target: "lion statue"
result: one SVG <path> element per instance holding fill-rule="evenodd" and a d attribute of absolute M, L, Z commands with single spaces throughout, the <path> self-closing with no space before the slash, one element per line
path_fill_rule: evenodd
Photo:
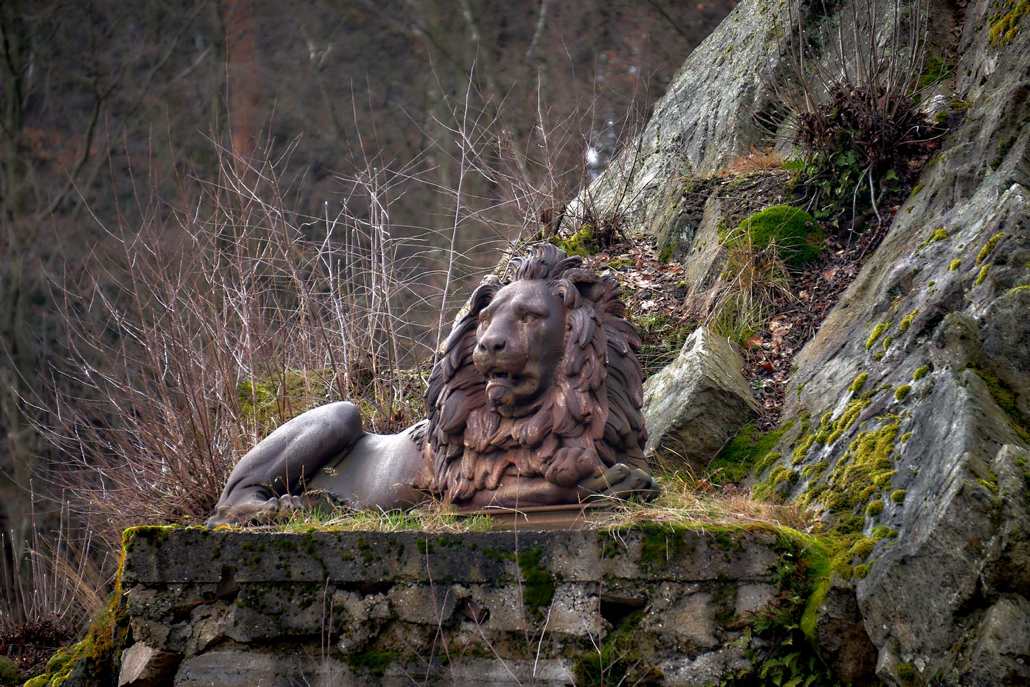
<path fill-rule="evenodd" d="M 356 405 L 340 401 L 307 411 L 279 427 L 247 453 L 231 473 L 209 524 L 267 516 L 305 506 L 306 495 L 321 494 L 353 507 L 406 508 L 435 496 L 461 509 L 534 507 L 578 503 L 598 496 L 651 498 L 658 492 L 642 453 L 647 438 L 642 417 L 642 373 L 637 354 L 641 339 L 625 317 L 614 279 L 583 268 L 581 258 L 571 257 L 549 243 L 531 245 L 526 256 L 512 260 L 505 283 L 487 277 L 473 293 L 445 343 L 429 380 L 427 397 L 428 419 L 392 436 L 363 433 Z"/>

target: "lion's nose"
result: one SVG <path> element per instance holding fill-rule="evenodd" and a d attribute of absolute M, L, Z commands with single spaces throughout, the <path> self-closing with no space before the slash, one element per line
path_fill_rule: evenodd
<path fill-rule="evenodd" d="M 482 350 L 494 353 L 500 352 L 505 348 L 506 342 L 504 338 L 496 335 L 486 335 L 478 342 L 477 347 Z"/>

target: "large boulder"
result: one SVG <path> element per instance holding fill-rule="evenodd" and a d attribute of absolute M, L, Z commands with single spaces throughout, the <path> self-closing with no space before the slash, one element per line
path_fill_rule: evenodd
<path fill-rule="evenodd" d="M 797 358 L 783 414 L 782 439 L 763 462 L 758 491 L 821 511 L 827 526 L 855 545 L 839 563 L 841 597 L 849 584 L 876 652 L 876 676 L 891 685 L 1026 684 L 1029 660 L 1025 629 L 1030 621 L 1030 318 L 1030 32 L 1014 3 L 976 0 L 962 6 L 931 0 L 930 54 L 954 65 L 930 108 L 950 116 L 951 129 L 908 200 L 896 209 L 889 232 Z M 689 281 L 702 286 L 720 272 L 719 221 L 697 218 L 697 202 L 683 193 L 762 140 L 753 116 L 771 113 L 776 81 L 784 72 L 780 39 L 793 30 L 778 23 L 779 8 L 762 0 L 745 0 L 689 59 L 639 138 L 581 198 L 597 211 L 619 210 L 633 227 L 649 226 L 671 257 L 686 256 Z M 705 431 L 739 426 L 724 387 L 714 383 L 710 392 L 719 402 L 700 402 L 695 380 L 709 376 L 689 354 L 693 341 L 673 366 L 650 381 L 646 390 L 651 452 L 683 453 L 689 466 L 704 465 L 721 441 Z M 835 27 L 853 6 L 802 2 L 803 12 L 824 12 L 821 24 Z M 908 2 L 893 16 L 891 3 L 883 3 L 881 27 L 908 21 Z M 715 218 L 733 203 L 712 191 L 703 214 Z M 823 654 L 842 669 L 832 645 Z M 859 673 L 870 670 L 870 656 L 862 656 Z M 820 617 L 832 621 L 833 608 L 825 606 Z"/>
<path fill-rule="evenodd" d="M 689 336 L 675 361 L 646 381 L 644 387 L 644 417 L 649 436 L 644 450 L 649 459 L 670 466 L 686 466 L 694 470 L 703 469 L 744 424 L 756 416 L 759 409 L 748 384 L 741 373 L 742 360 L 731 341 L 714 334 L 704 327 L 699 327 Z"/>
<path fill-rule="evenodd" d="M 612 161 L 608 168 L 569 209 L 566 216 L 575 216 L 579 205 L 590 204 L 602 212 L 616 208 L 631 219 L 642 220 L 656 204 L 670 178 L 687 175 L 698 177 L 710 176 L 729 160 L 760 143 L 765 135 L 752 116 L 768 106 L 773 97 L 772 84 L 779 75 L 782 62 L 777 38 L 783 35 L 781 6 L 771 0 L 749 0 L 740 3 L 691 55 L 670 84 L 666 94 L 655 106 L 653 115 L 637 140 Z"/>
<path fill-rule="evenodd" d="M 1030 168 L 1030 31 L 1022 29 L 1001 42 L 989 36 L 996 4 L 979 0 L 954 16 L 943 2 L 930 10 L 942 23 L 959 22 L 962 37 L 946 48 L 956 53 L 955 98 L 966 113 L 945 139 L 940 153 L 926 168 L 915 191 L 898 211 L 889 232 L 812 339 L 797 356 L 784 417 L 796 421 L 777 450 L 784 457 L 767 470 L 764 482 L 783 497 L 820 509 L 829 525 L 867 536 L 851 561 L 858 603 L 867 630 L 878 651 L 878 676 L 890 684 L 979 685 L 1027 684 L 1029 659 L 1024 629 L 1030 620 L 1030 516 L 1028 510 L 1030 419 L 1030 268 Z"/>

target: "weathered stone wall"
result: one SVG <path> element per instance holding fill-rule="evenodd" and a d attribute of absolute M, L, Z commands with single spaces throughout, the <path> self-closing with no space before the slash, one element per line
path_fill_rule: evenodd
<path fill-rule="evenodd" d="M 323 532 L 291 534 L 171 528 L 138 528 L 127 536 L 123 575 L 122 646 L 109 672 L 121 675 L 118 684 L 196 686 L 427 684 L 617 684 L 622 677 L 644 684 L 709 685 L 755 669 L 752 659 L 770 627 L 798 622 L 813 568 L 800 535 L 766 529 L 709 530 L 651 525 L 642 529 L 447 534 Z"/>

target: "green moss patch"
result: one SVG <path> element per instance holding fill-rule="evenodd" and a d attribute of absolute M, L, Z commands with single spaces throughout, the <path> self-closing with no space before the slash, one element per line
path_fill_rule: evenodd
<path fill-rule="evenodd" d="M 1008 417 L 1010 425 L 1020 438 L 1026 441 L 1030 441 L 1030 423 L 1020 410 L 1017 404 L 1014 390 L 992 372 L 983 368 L 973 367 L 971 368 L 984 383 L 995 402 L 1005 413 Z"/>
<path fill-rule="evenodd" d="M 804 266 L 818 258 L 825 246 L 825 236 L 815 219 L 807 212 L 799 208 L 788 205 L 775 205 L 753 214 L 742 221 L 735 231 L 726 238 L 725 244 L 728 248 L 748 240 L 755 250 L 763 250 L 771 246 L 775 246 L 780 257 L 789 265 L 796 268 Z"/>
<path fill-rule="evenodd" d="M 543 550 L 538 546 L 518 552 L 517 561 L 522 579 L 522 586 L 523 600 L 526 606 L 532 608 L 545 608 L 551 605 L 555 591 L 555 582 L 553 577 L 550 573 L 542 564 Z"/>
<path fill-rule="evenodd" d="M 819 490 L 815 499 L 831 512 L 854 512 L 865 505 L 878 492 L 887 487 L 894 475 L 893 458 L 895 442 L 899 429 L 899 420 L 888 417 L 879 428 L 859 433 L 835 464 L 823 488 Z"/>
<path fill-rule="evenodd" d="M 880 322 L 872 329 L 865 343 L 866 350 L 871 349 L 877 341 L 890 326 L 890 322 Z"/>
<path fill-rule="evenodd" d="M 400 657 L 399 652 L 387 651 L 370 650 L 364 652 L 349 654 L 346 657 L 346 661 L 351 667 L 375 677 L 381 677 L 385 674 L 386 668 Z"/>
<path fill-rule="evenodd" d="M 868 378 L 868 373 L 863 371 L 858 374 L 852 381 L 848 388 L 849 392 L 852 394 L 857 394 L 864 386 Z"/>
<path fill-rule="evenodd" d="M 995 232 L 985 243 L 981 248 L 976 257 L 976 264 L 982 264 L 993 251 L 999 242 L 1004 238 L 1005 234 L 1002 232 Z"/>
<path fill-rule="evenodd" d="M 787 424 L 776 430 L 761 432 L 754 425 L 749 423 L 742 428 L 740 432 L 727 443 L 707 468 L 707 478 L 716 484 L 739 483 L 745 479 L 757 465 L 761 464 L 788 428 Z"/>
<path fill-rule="evenodd" d="M 938 227 L 919 245 L 919 249 L 922 249 L 934 243 L 946 240 L 949 236 L 948 231 L 943 227 Z"/>
<path fill-rule="evenodd" d="M 568 255 L 573 256 L 587 257 L 593 255 L 598 252 L 601 248 L 595 234 L 594 227 L 589 224 L 583 224 L 577 231 L 570 236 L 565 238 L 556 236 L 551 239 L 551 243 L 559 247 Z"/>
<path fill-rule="evenodd" d="M 0 686 L 6 687 L 18 684 L 20 680 L 20 672 L 14 662 L 4 656 L 0 656 Z"/>
<path fill-rule="evenodd" d="M 1000 12 L 992 17 L 988 33 L 990 44 L 997 48 L 1005 47 L 1018 35 L 1022 18 L 1030 12 L 1030 0 L 1005 0 Z"/>
<path fill-rule="evenodd" d="M 916 317 L 917 317 L 919 312 L 918 308 L 912 310 L 903 317 L 899 323 L 899 331 L 903 333 L 907 331 Z"/>

